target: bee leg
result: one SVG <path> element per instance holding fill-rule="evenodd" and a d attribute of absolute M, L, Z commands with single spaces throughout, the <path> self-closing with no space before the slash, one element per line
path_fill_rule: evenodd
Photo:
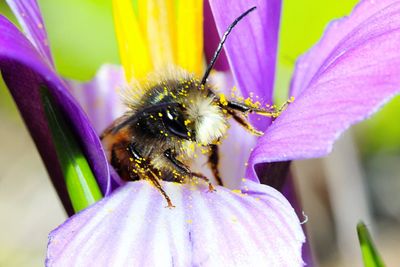
<path fill-rule="evenodd" d="M 245 114 L 253 113 L 268 117 L 275 118 L 277 118 L 281 113 L 288 105 L 294 101 L 294 97 L 292 97 L 289 99 L 279 108 L 272 107 L 271 109 L 266 109 L 254 107 L 245 103 L 240 102 L 232 100 L 228 101 L 224 108 L 229 110 L 235 110 Z"/>
<path fill-rule="evenodd" d="M 159 177 L 155 174 L 153 170 L 149 169 L 148 170 L 148 171 L 151 175 L 151 177 L 148 177 L 150 180 L 154 185 L 160 192 L 163 196 L 167 202 L 167 207 L 170 208 L 175 208 L 171 200 L 167 194 L 162 187 L 160 183 L 160 181 Z"/>
<path fill-rule="evenodd" d="M 159 191 L 165 199 L 167 202 L 167 207 L 170 208 L 174 208 L 175 206 L 173 205 L 171 200 L 160 184 L 160 178 L 156 175 L 154 170 L 153 169 L 140 154 L 135 148 L 133 143 L 131 143 L 128 148 L 128 150 L 133 158 L 137 165 L 137 170 L 140 177 L 140 174 L 149 179 L 153 184 Z M 151 175 L 146 175 L 148 173 Z"/>
<path fill-rule="evenodd" d="M 246 117 L 241 113 L 234 110 L 227 110 L 229 114 L 233 117 L 233 119 L 241 125 L 241 126 L 254 135 L 258 136 L 262 136 L 263 134 L 264 133 L 256 129 L 248 122 Z"/>
<path fill-rule="evenodd" d="M 251 106 L 245 103 L 234 101 L 229 101 L 221 107 L 224 109 L 243 127 L 247 130 L 254 135 L 259 136 L 263 135 L 263 132 L 259 131 L 252 126 L 247 120 L 247 114 L 253 113 L 272 118 L 272 119 L 276 119 L 287 106 L 294 101 L 294 98 L 292 97 L 283 104 L 279 109 L 271 108 L 270 110 L 258 108 Z"/>
<path fill-rule="evenodd" d="M 211 150 L 211 151 L 208 158 L 208 163 L 215 178 L 218 184 L 222 186 L 223 184 L 222 179 L 221 179 L 218 167 L 219 159 L 218 146 L 219 145 L 213 144 L 209 146 Z"/>
<path fill-rule="evenodd" d="M 172 151 L 171 149 L 167 149 L 164 153 L 165 157 L 176 167 L 176 169 L 184 175 L 195 177 L 196 177 L 203 180 L 207 182 L 209 186 L 209 191 L 216 191 L 214 187 L 211 183 L 209 179 L 207 177 L 200 173 L 196 173 L 191 171 L 188 166 L 181 162 L 174 156 Z"/>
<path fill-rule="evenodd" d="M 228 110 L 228 112 L 233 111 L 237 111 L 246 115 L 250 113 L 253 113 L 269 117 L 277 117 L 279 114 L 274 110 L 269 110 L 258 108 L 248 105 L 248 104 L 232 100 L 230 100 L 224 108 Z"/>

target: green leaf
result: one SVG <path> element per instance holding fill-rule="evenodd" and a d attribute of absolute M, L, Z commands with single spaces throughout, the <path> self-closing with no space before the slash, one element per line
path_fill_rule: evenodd
<path fill-rule="evenodd" d="M 363 260 L 365 267 L 383 267 L 385 266 L 373 243 L 372 239 L 366 226 L 363 222 L 361 222 L 357 224 L 357 231 L 359 240 L 361 247 L 361 249 Z"/>
<path fill-rule="evenodd" d="M 88 163 L 72 131 L 65 121 L 65 119 L 54 103 L 50 94 L 47 89 L 42 87 L 41 91 L 44 108 L 55 147 L 59 162 L 63 172 L 68 193 L 72 203 L 75 213 L 89 206 L 102 198 L 102 194 Z"/>

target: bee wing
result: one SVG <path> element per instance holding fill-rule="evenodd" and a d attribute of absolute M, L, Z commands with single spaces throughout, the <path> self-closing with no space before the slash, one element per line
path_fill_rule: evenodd
<path fill-rule="evenodd" d="M 109 135 L 113 135 L 117 134 L 120 130 L 126 127 L 127 123 L 127 121 L 129 121 L 131 117 L 131 115 L 126 113 L 122 116 L 118 118 L 110 125 L 104 130 L 100 136 L 101 141 L 102 140 L 104 139 Z"/>

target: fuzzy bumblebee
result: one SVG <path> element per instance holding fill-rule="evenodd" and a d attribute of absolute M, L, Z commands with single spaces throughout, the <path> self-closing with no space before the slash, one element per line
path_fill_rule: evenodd
<path fill-rule="evenodd" d="M 126 180 L 149 179 L 155 185 L 165 198 L 169 207 L 173 207 L 172 202 L 161 186 L 160 180 L 179 182 L 183 183 L 194 177 L 201 179 L 209 183 L 210 192 L 215 190 L 207 177 L 200 173 L 192 172 L 188 165 L 193 156 L 195 146 L 207 147 L 208 155 L 208 163 L 217 182 L 222 185 L 218 169 L 218 145 L 229 127 L 228 119 L 232 118 L 253 134 L 258 135 L 262 134 L 249 124 L 246 117 L 250 113 L 257 113 L 265 116 L 276 117 L 280 111 L 262 109 L 255 105 L 227 99 L 216 94 L 207 79 L 229 33 L 238 22 L 255 8 L 254 6 L 237 18 L 230 26 L 224 35 L 211 62 L 207 68 L 204 76 L 200 79 L 185 71 L 176 67 L 171 67 L 161 72 L 149 74 L 145 80 L 133 82 L 129 90 L 125 91 L 123 95 L 125 102 L 129 110 L 104 131 L 101 138 L 109 160 L 122 179 Z"/>

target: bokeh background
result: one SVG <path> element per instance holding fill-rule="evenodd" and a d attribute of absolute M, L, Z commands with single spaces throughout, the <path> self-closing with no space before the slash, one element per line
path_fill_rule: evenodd
<path fill-rule="evenodd" d="M 398 96 L 370 119 L 352 128 L 336 143 L 333 153 L 326 158 L 294 162 L 292 169 L 303 204 L 303 209 L 308 218 L 307 226 L 317 266 L 362 266 L 355 228 L 357 221 L 363 219 L 370 229 L 384 260 L 388 266 L 400 266 L 400 260 L 400 163 L 400 99 Z M 6 88 L 0 78 L 0 266 L 42 266 L 44 261 L 48 233 L 65 220 L 66 216 L 50 183 L 41 160 Z M 118 63 L 117 48 L 113 29 L 110 0 L 39 0 L 49 34 L 50 43 L 58 71 L 67 77 L 79 80 L 89 80 L 102 63 Z M 283 6 L 276 87 L 278 92 L 276 96 L 278 104 L 287 98 L 287 91 L 296 58 L 318 41 L 330 20 L 348 15 L 358 0 L 286 0 Z M 15 21 L 4 1 L 0 1 L 0 13 Z"/>

